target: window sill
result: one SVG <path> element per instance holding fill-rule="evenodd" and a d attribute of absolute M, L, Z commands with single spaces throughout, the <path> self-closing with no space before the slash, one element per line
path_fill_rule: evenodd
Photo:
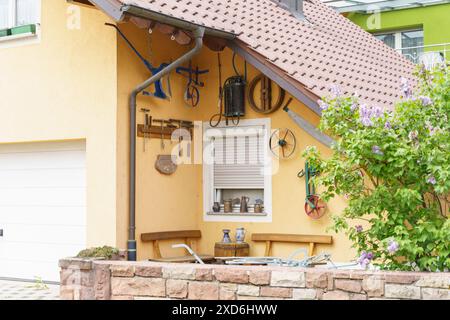
<path fill-rule="evenodd" d="M 5 42 L 22 39 L 32 38 L 37 37 L 37 34 L 35 33 L 29 32 L 27 33 L 23 33 L 15 35 L 10 35 L 2 37 L 0 37 L 0 42 Z"/>
<path fill-rule="evenodd" d="M 206 214 L 209 216 L 217 216 L 226 217 L 230 216 L 241 217 L 265 217 L 269 215 L 266 213 L 233 213 L 215 212 L 207 212 Z"/>

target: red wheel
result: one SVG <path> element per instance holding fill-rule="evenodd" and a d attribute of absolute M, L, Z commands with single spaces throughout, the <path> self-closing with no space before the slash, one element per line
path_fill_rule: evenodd
<path fill-rule="evenodd" d="M 325 215 L 327 207 L 325 202 L 320 199 L 318 195 L 312 195 L 307 199 L 314 205 L 314 209 L 307 200 L 305 203 L 305 213 L 311 218 L 315 220 L 322 218 Z"/>

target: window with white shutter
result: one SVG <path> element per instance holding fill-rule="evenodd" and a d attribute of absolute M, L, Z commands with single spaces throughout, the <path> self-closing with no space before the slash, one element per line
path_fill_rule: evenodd
<path fill-rule="evenodd" d="M 237 128 L 233 126 L 212 128 L 205 124 L 204 165 L 204 202 L 205 220 L 212 221 L 259 221 L 264 222 L 271 221 L 271 158 L 268 151 L 268 138 L 270 134 L 270 119 L 259 119 L 255 120 L 242 120 Z M 243 197 L 246 199 L 248 210 L 241 212 L 241 202 Z M 262 207 L 262 212 L 255 212 L 255 206 L 258 202 Z M 214 210 L 214 203 L 220 204 L 220 210 Z M 231 209 L 225 203 L 232 199 Z"/>
<path fill-rule="evenodd" d="M 34 44 L 40 42 L 40 22 L 41 0 L 0 0 L 0 49 L 12 46 L 27 44 Z"/>
<path fill-rule="evenodd" d="M 39 23 L 40 9 L 40 0 L 0 0 L 0 29 L 4 29 L 18 27 L 28 25 L 34 25 Z"/>

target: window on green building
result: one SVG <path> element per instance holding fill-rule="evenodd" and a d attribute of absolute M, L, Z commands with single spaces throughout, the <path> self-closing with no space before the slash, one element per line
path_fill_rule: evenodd
<path fill-rule="evenodd" d="M 406 31 L 402 31 L 375 34 L 374 36 L 385 43 L 385 44 L 401 53 L 410 60 L 415 63 L 417 63 L 424 51 L 423 44 L 424 46 L 424 37 L 423 30 L 410 30 Z"/>

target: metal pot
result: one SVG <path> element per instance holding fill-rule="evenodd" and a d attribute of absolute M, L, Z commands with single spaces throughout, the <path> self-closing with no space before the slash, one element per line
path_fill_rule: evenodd
<path fill-rule="evenodd" d="M 232 213 L 233 209 L 233 202 L 230 198 L 230 200 L 225 200 L 224 203 L 224 212 L 227 213 Z"/>

